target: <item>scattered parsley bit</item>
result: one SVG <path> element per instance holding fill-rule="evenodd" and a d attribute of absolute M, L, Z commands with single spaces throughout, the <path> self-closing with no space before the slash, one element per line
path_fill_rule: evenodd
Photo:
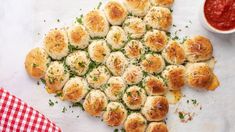
<path fill-rule="evenodd" d="M 54 106 L 54 101 L 53 103 L 51 99 L 49 99 L 49 106 Z"/>
<path fill-rule="evenodd" d="M 62 92 L 58 93 L 54 96 L 57 97 L 61 97 L 62 96 Z"/>
<path fill-rule="evenodd" d="M 174 25 L 173 23 L 173 27 L 176 27 L 175 23 Z"/>
<path fill-rule="evenodd" d="M 40 83 L 41 82 L 37 81 L 37 85 L 40 85 Z"/>
<path fill-rule="evenodd" d="M 171 37 L 171 32 L 166 32 L 166 35 L 169 37 Z"/>
<path fill-rule="evenodd" d="M 79 19 L 77 16 L 76 18 L 76 22 L 79 22 L 77 23 L 82 24 L 84 22 L 82 21 L 83 15 L 80 15 Z"/>
<path fill-rule="evenodd" d="M 179 114 L 179 117 L 182 121 L 184 118 L 184 114 L 181 112 L 177 113 Z"/>
<path fill-rule="evenodd" d="M 76 50 L 76 47 L 70 44 L 68 45 L 69 51 L 70 52 L 72 52 Z"/>
<path fill-rule="evenodd" d="M 119 129 L 122 131 L 120 132 L 125 132 L 125 129 L 123 128 Z"/>
<path fill-rule="evenodd" d="M 180 38 L 177 36 L 175 36 L 171 39 L 176 40 Z"/>
<path fill-rule="evenodd" d="M 68 110 L 64 107 L 63 106 L 62 113 L 64 113 Z"/>
<path fill-rule="evenodd" d="M 33 68 L 40 66 L 39 65 L 35 63 L 33 63 Z"/>
<path fill-rule="evenodd" d="M 170 9 L 170 12 L 173 13 L 173 9 Z"/>
<path fill-rule="evenodd" d="M 96 63 L 95 62 L 91 62 L 89 65 L 89 69 L 91 70 L 95 68 L 96 67 Z"/>
<path fill-rule="evenodd" d="M 60 22 L 60 19 L 57 19 L 57 22 Z"/>
<path fill-rule="evenodd" d="M 56 104 L 58 104 L 58 101 L 55 101 Z"/>
<path fill-rule="evenodd" d="M 80 62 L 78 63 L 80 67 L 84 68 L 85 66 L 85 62 Z"/>
<path fill-rule="evenodd" d="M 143 71 L 143 76 L 145 77 L 149 74 L 147 72 Z"/>
<path fill-rule="evenodd" d="M 187 103 L 189 103 L 189 100 L 187 100 Z"/>
<path fill-rule="evenodd" d="M 98 7 L 97 5 L 97 9 L 101 9 L 100 8 L 102 4 L 102 2 L 99 2 Z"/>
<path fill-rule="evenodd" d="M 197 104 L 197 100 L 195 99 L 193 99 L 191 100 L 193 104 Z"/>
<path fill-rule="evenodd" d="M 75 116 L 78 118 L 79 118 L 79 115 Z"/>
<path fill-rule="evenodd" d="M 114 129 L 114 132 L 118 132 L 119 131 L 116 127 L 116 129 Z"/>
<path fill-rule="evenodd" d="M 182 41 L 183 44 L 186 40 L 187 40 L 188 36 L 185 36 Z"/>
<path fill-rule="evenodd" d="M 46 66 L 49 67 L 50 63 L 47 63 Z"/>
<path fill-rule="evenodd" d="M 73 103 L 72 106 L 73 107 L 80 107 L 84 112 L 84 108 L 83 105 L 79 102 L 75 102 L 77 103 Z"/>
<path fill-rule="evenodd" d="M 46 83 L 45 79 L 41 79 L 43 78 L 40 79 L 43 84 L 47 84 Z"/>
<path fill-rule="evenodd" d="M 93 77 L 93 81 L 97 81 L 99 79 L 97 77 Z"/>
<path fill-rule="evenodd" d="M 185 28 L 189 28 L 190 27 L 186 25 Z"/>

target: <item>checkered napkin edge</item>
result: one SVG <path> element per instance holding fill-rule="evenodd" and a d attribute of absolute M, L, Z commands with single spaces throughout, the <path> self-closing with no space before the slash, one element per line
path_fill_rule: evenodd
<path fill-rule="evenodd" d="M 58 127 L 42 114 L 40 113 L 36 110 L 29 106 L 20 99 L 9 93 L 9 92 L 2 88 L 0 88 L 0 131 L 3 132 L 61 132 L 61 129 Z"/>

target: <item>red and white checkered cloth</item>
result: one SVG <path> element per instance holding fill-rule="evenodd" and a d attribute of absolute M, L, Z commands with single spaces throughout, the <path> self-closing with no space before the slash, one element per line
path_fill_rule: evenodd
<path fill-rule="evenodd" d="M 58 127 L 47 118 L 36 110 L 29 106 L 20 99 L 11 94 L 7 91 L 2 88 L 0 88 L 0 131 L 3 132 L 61 132 L 61 129 Z"/>

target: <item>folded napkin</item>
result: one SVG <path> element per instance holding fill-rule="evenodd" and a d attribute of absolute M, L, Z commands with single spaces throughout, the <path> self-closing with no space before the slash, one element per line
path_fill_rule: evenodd
<path fill-rule="evenodd" d="M 20 99 L 11 94 L 7 91 L 2 88 L 0 88 L 0 131 L 3 132 L 61 132 L 61 129 L 58 127 L 42 114 L 40 113 L 36 110 L 29 106 Z"/>

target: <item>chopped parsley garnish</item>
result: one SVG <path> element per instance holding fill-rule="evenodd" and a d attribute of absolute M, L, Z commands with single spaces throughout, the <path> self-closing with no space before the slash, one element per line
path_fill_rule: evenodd
<path fill-rule="evenodd" d="M 193 99 L 191 100 L 193 104 L 197 104 L 197 100 L 195 99 Z"/>
<path fill-rule="evenodd" d="M 176 36 L 171 39 L 175 40 L 180 39 L 178 38 L 180 37 Z"/>
<path fill-rule="evenodd" d="M 77 103 L 73 103 L 72 106 L 73 107 L 80 107 L 84 112 L 84 108 L 83 105 L 79 102 L 75 102 Z"/>
<path fill-rule="evenodd" d="M 169 37 L 171 37 L 171 32 L 166 32 L 166 35 Z"/>
<path fill-rule="evenodd" d="M 76 47 L 70 44 L 68 45 L 69 51 L 70 52 L 72 52 L 76 50 Z"/>
<path fill-rule="evenodd" d="M 62 96 L 62 92 L 58 93 L 54 96 L 57 97 L 61 97 Z"/>
<path fill-rule="evenodd" d="M 84 68 L 85 66 L 85 62 L 79 62 L 79 64 L 78 62 L 79 66 Z"/>
<path fill-rule="evenodd" d="M 181 112 L 177 113 L 179 114 L 179 117 L 181 120 L 184 119 L 184 114 Z"/>
<path fill-rule="evenodd" d="M 54 101 L 53 103 L 51 99 L 49 99 L 49 106 L 54 106 Z"/>
<path fill-rule="evenodd" d="M 41 79 L 43 78 L 40 79 L 43 84 L 47 84 L 46 83 L 45 79 Z"/>
<path fill-rule="evenodd" d="M 102 2 L 99 2 L 98 7 L 97 5 L 97 9 L 101 9 L 100 8 L 102 4 Z"/>
<path fill-rule="evenodd" d="M 93 77 L 93 81 L 97 81 L 99 79 L 97 77 Z"/>
<path fill-rule="evenodd" d="M 37 81 L 37 85 L 40 85 L 40 83 L 41 82 Z"/>
<path fill-rule="evenodd" d="M 82 24 L 84 22 L 82 21 L 83 15 L 80 15 L 79 19 L 77 16 L 76 18 L 76 22 L 79 22 L 77 23 Z"/>
<path fill-rule="evenodd" d="M 114 129 L 114 132 L 118 132 L 119 131 L 116 127 L 116 129 Z"/>
<path fill-rule="evenodd" d="M 125 129 L 123 128 L 119 129 L 122 131 L 120 132 L 125 132 Z"/>
<path fill-rule="evenodd" d="M 185 28 L 189 28 L 190 27 L 186 25 Z"/>
<path fill-rule="evenodd" d="M 173 27 L 176 27 L 175 23 L 174 25 L 173 23 Z"/>
<path fill-rule="evenodd" d="M 60 19 L 57 19 L 57 22 L 60 22 Z"/>
<path fill-rule="evenodd" d="M 63 107 L 62 112 L 63 113 L 65 113 L 67 110 L 67 108 Z"/>
<path fill-rule="evenodd" d="M 145 77 L 149 74 L 147 72 L 143 71 L 143 76 Z"/>
<path fill-rule="evenodd" d="M 95 62 L 91 62 L 89 65 L 89 69 L 91 70 L 95 68 L 96 67 L 96 63 Z"/>
<path fill-rule="evenodd" d="M 33 68 L 38 67 L 40 65 L 33 63 Z"/>
<path fill-rule="evenodd" d="M 173 13 L 173 9 L 170 9 L 170 12 Z"/>

